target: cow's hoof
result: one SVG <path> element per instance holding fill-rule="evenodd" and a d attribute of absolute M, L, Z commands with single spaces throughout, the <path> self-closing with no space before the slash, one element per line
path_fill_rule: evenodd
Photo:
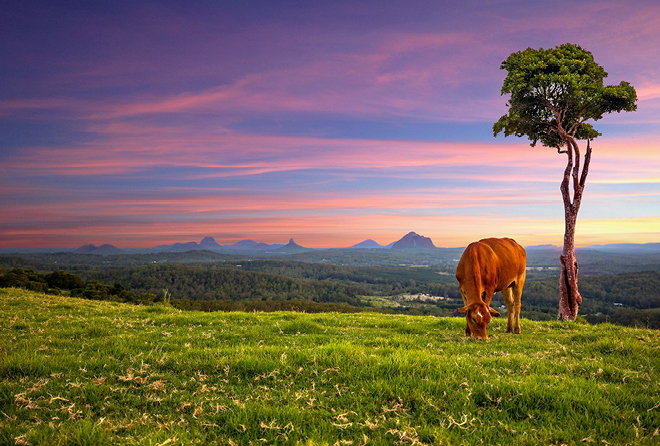
<path fill-rule="evenodd" d="M 516 328 L 514 332 L 514 334 L 521 334 L 521 332 L 520 328 Z"/>

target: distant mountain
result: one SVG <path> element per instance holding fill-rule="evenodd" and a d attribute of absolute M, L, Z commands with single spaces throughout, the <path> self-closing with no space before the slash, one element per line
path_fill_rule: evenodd
<path fill-rule="evenodd" d="M 307 251 L 310 249 L 306 248 L 295 243 L 293 238 L 291 238 L 288 244 L 281 247 L 275 250 L 275 252 L 280 253 L 295 253 Z"/>
<path fill-rule="evenodd" d="M 86 244 L 74 250 L 75 253 L 87 254 L 92 252 L 97 249 L 97 246 L 93 244 Z"/>
<path fill-rule="evenodd" d="M 136 254 L 166 252 L 172 252 L 176 253 L 197 250 L 208 250 L 216 252 L 238 254 L 242 251 L 249 252 L 286 254 L 313 250 L 298 245 L 291 239 L 287 245 L 261 243 L 248 239 L 240 241 L 231 245 L 219 245 L 213 237 L 206 236 L 199 242 L 176 243 L 169 245 L 162 245 L 150 248 L 131 248 L 121 249 L 109 244 L 99 246 L 88 244 L 75 248 L 0 248 L 0 255 L 4 255 L 16 253 L 42 253 L 71 252 L 81 254 L 113 255 L 118 254 Z M 619 257 L 623 255 L 642 256 L 660 256 L 660 243 L 649 243 L 641 244 L 623 243 L 619 244 L 591 245 L 586 247 L 576 248 L 576 252 L 585 260 L 589 254 L 589 259 L 598 255 L 613 255 Z M 459 256 L 464 248 L 436 248 L 430 238 L 419 235 L 414 232 L 410 232 L 401 239 L 386 246 L 381 245 L 373 240 L 369 239 L 345 249 L 392 249 L 396 250 L 415 249 L 450 249 L 457 250 Z M 556 263 L 562 247 L 550 244 L 525 246 L 528 256 L 528 265 L 552 263 Z"/>
<path fill-rule="evenodd" d="M 202 249 L 215 250 L 216 250 L 222 247 L 222 245 L 218 244 L 214 238 L 209 236 L 206 236 L 201 240 L 199 244 Z"/>
<path fill-rule="evenodd" d="M 204 249 L 199 243 L 190 241 L 192 242 L 181 243 L 179 242 L 169 245 L 162 245 L 152 248 L 152 252 L 184 252 L 194 250 L 199 250 Z"/>
<path fill-rule="evenodd" d="M 110 255 L 121 254 L 125 252 L 121 249 L 109 244 L 104 244 L 97 247 L 93 244 L 87 244 L 80 247 L 72 252 L 86 254 L 106 255 Z"/>
<path fill-rule="evenodd" d="M 259 243 L 249 239 L 246 239 L 233 244 L 224 246 L 224 249 L 233 250 L 259 251 L 274 250 L 284 246 L 285 245 L 279 244 L 273 244 Z"/>
<path fill-rule="evenodd" d="M 527 251 L 555 251 L 559 252 L 562 251 L 562 248 L 551 244 L 545 244 L 543 245 L 534 245 L 523 247 Z"/>
<path fill-rule="evenodd" d="M 430 238 L 419 235 L 414 232 L 410 232 L 401 239 L 393 244 L 391 248 L 393 250 L 420 249 L 437 249 Z"/>
<path fill-rule="evenodd" d="M 593 245 L 582 249 L 590 249 L 600 251 L 605 251 L 615 253 L 660 253 L 660 243 L 633 244 L 631 243 L 624 243 L 622 244 L 615 244 L 597 245 Z"/>
<path fill-rule="evenodd" d="M 183 243 L 179 242 L 168 245 L 160 245 L 150 249 L 149 252 L 184 252 L 196 250 L 210 250 L 217 251 L 223 249 L 222 245 L 218 244 L 213 237 L 206 236 L 199 243 L 192 241 Z"/>
<path fill-rule="evenodd" d="M 259 243 L 252 240 L 246 239 L 230 245 L 221 245 L 212 237 L 206 236 L 198 243 L 194 242 L 180 243 L 176 243 L 169 245 L 162 245 L 149 249 L 148 252 L 183 252 L 195 250 L 209 250 L 217 252 L 252 251 L 259 251 L 263 252 L 271 250 L 273 251 L 285 245 L 279 244 L 274 244 L 270 245 L 265 243 Z"/>
<path fill-rule="evenodd" d="M 370 239 L 364 241 L 352 246 L 346 249 L 383 249 L 387 248 Z"/>

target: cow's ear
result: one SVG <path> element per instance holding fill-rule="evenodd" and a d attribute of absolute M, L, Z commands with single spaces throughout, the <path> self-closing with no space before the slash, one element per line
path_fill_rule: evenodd
<path fill-rule="evenodd" d="M 458 311 L 458 313 L 462 314 L 466 313 L 466 312 L 468 308 L 467 306 L 460 308 L 456 311 Z"/>
<path fill-rule="evenodd" d="M 488 309 L 489 313 L 494 317 L 499 317 L 502 315 L 499 312 L 489 306 Z"/>

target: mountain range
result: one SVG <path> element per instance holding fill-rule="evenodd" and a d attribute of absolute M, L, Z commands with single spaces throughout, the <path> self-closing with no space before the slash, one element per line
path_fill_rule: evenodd
<path fill-rule="evenodd" d="M 92 244 L 86 244 L 74 250 L 73 252 L 78 253 L 86 254 L 109 255 L 121 254 L 125 252 L 121 249 L 116 247 L 110 244 L 104 244 L 98 247 Z"/>
<path fill-rule="evenodd" d="M 122 249 L 110 244 L 103 244 L 99 246 L 92 244 L 86 244 L 77 248 L 0 248 L 0 253 L 33 252 L 71 252 L 85 254 L 107 255 L 157 253 L 162 252 L 184 252 L 198 250 L 208 250 L 223 253 L 245 253 L 292 254 L 315 250 L 298 245 L 292 237 L 287 244 L 270 244 L 258 242 L 248 239 L 227 245 L 220 245 L 212 236 L 206 236 L 199 243 L 194 241 L 162 245 L 150 248 L 130 248 Z M 332 249 L 369 250 L 391 250 L 395 251 L 418 250 L 430 251 L 438 249 L 430 238 L 418 234 L 414 232 L 410 232 L 398 240 L 387 245 L 381 245 L 373 240 L 369 239 L 349 247 Z M 634 244 L 626 243 L 619 244 L 595 245 L 577 249 L 577 251 L 597 251 L 618 254 L 646 253 L 651 254 L 660 253 L 660 243 Z M 554 245 L 537 245 L 524 247 L 528 251 L 554 253 L 560 252 L 561 248 Z"/>
<path fill-rule="evenodd" d="M 228 245 L 220 245 L 212 236 L 206 236 L 199 243 L 194 241 L 169 244 L 156 246 L 152 248 L 133 248 L 121 249 L 109 244 L 97 246 L 93 244 L 87 244 L 71 251 L 76 253 L 105 255 L 171 252 L 175 253 L 199 250 L 207 250 L 227 253 L 248 252 L 282 254 L 303 252 L 313 250 L 297 244 L 292 237 L 287 244 L 271 244 L 261 243 L 248 239 Z M 411 231 L 401 239 L 386 246 L 381 245 L 371 239 L 343 249 L 362 249 L 366 250 L 379 249 L 393 249 L 397 250 L 420 249 L 436 249 L 431 239 L 417 234 Z"/>

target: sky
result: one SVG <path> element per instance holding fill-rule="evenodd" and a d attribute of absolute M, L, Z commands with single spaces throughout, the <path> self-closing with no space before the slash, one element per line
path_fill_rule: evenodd
<path fill-rule="evenodd" d="M 576 245 L 660 242 L 660 3 L 655 0 L 606 1 L 360 0 L 323 2 L 266 0 L 172 1 L 61 1 L 4 0 L 0 13 L 0 247 L 66 247 L 107 243 L 126 248 L 195 241 L 211 235 L 222 245 L 248 239 L 268 243 L 285 243 L 290 239 L 311 248 L 348 247 L 370 238 L 385 246 L 411 231 L 431 238 L 437 247 L 459 247 L 485 237 L 512 237 L 525 246 L 563 243 L 564 213 L 559 187 L 567 157 L 540 145 L 532 148 L 526 138 L 493 136 L 492 124 L 507 111 L 507 97 L 500 94 L 505 73 L 499 66 L 510 54 L 528 48 L 549 48 L 565 43 L 580 44 L 609 74 L 606 84 L 631 83 L 638 92 L 637 112 L 607 115 L 594 126 L 603 134 L 592 143 L 593 155 L 576 229 Z"/>

